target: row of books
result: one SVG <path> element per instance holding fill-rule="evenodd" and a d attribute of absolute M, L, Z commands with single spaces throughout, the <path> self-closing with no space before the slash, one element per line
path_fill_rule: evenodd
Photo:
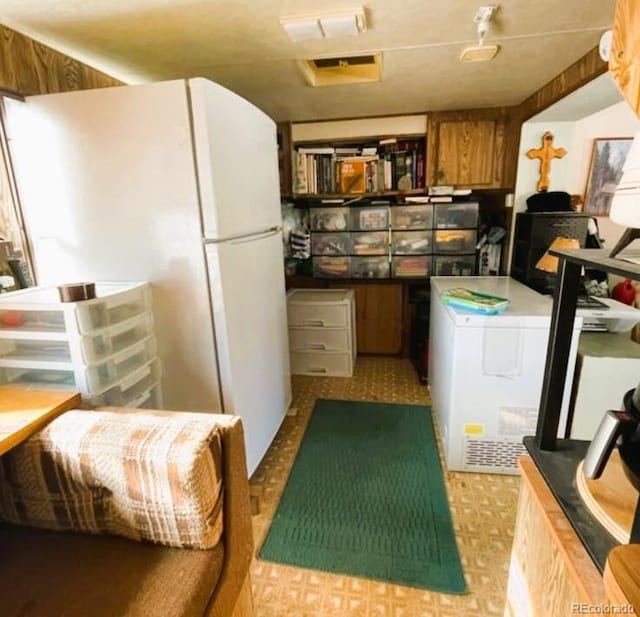
<path fill-rule="evenodd" d="M 372 192 L 395 191 L 401 192 L 416 189 L 425 188 L 425 160 L 423 151 L 414 144 L 412 148 L 388 150 L 384 148 L 364 148 L 356 149 L 323 147 L 315 148 L 298 148 L 295 153 L 296 185 L 296 194 L 359 194 Z M 399 146 L 409 146 L 410 142 Z"/>

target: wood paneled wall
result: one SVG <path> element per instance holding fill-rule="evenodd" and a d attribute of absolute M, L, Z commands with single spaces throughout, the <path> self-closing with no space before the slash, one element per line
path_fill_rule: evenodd
<path fill-rule="evenodd" d="M 0 89 L 11 91 L 23 96 L 122 85 L 121 82 L 26 36 L 0 25 Z"/>

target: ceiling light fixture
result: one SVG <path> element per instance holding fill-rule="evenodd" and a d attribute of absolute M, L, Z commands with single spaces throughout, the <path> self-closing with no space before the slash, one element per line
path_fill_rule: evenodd
<path fill-rule="evenodd" d="M 281 17 L 280 22 L 292 41 L 296 42 L 306 40 L 358 35 L 366 30 L 366 22 L 364 8 L 357 8 L 346 11 L 315 16 L 305 15 Z"/>
<path fill-rule="evenodd" d="M 473 20 L 476 24 L 476 29 L 478 40 L 477 46 L 465 48 L 462 52 L 460 58 L 461 62 L 471 62 L 491 60 L 499 52 L 499 47 L 497 44 L 485 45 L 485 38 L 490 28 L 490 23 L 494 15 L 498 8 L 498 5 L 486 5 L 479 8 Z"/>

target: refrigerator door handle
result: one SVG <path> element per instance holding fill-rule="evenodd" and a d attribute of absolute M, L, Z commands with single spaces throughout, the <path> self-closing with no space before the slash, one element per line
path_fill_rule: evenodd
<path fill-rule="evenodd" d="M 281 226 L 274 226 L 262 232 L 247 233 L 229 236 L 221 239 L 204 239 L 204 244 L 218 244 L 222 243 L 239 244 L 250 242 L 266 238 L 281 232 L 282 228 Z"/>

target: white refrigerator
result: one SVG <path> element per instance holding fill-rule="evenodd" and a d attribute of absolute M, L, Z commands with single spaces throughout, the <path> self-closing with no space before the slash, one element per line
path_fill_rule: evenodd
<path fill-rule="evenodd" d="M 274 437 L 290 403 L 291 393 L 275 122 L 247 101 L 207 79 L 192 79 L 28 97 L 25 102 L 7 101 L 7 128 L 21 202 L 39 284 L 85 281 L 146 281 L 151 282 L 156 331 L 163 372 L 163 395 L 166 409 L 239 414 L 244 422 L 249 474 L 254 471 Z"/>

